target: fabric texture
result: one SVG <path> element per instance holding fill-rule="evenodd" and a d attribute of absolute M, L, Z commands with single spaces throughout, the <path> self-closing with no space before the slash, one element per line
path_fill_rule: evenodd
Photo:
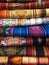
<path fill-rule="evenodd" d="M 30 26 L 18 27 L 13 26 L 9 27 L 5 26 L 6 27 L 0 27 L 0 36 L 21 36 L 22 38 L 22 36 L 26 37 L 30 36 L 28 37 L 49 37 L 49 24 L 45 25 Z"/>
<path fill-rule="evenodd" d="M 49 0 L 40 0 L 42 1 L 38 0 L 0 0 L 0 2 L 12 2 L 10 3 L 15 2 L 24 2 L 22 3 L 29 2 L 36 2 L 34 1 L 38 2 L 45 1 L 49 1 Z"/>
<path fill-rule="evenodd" d="M 8 47 L 1 47 L 0 50 L 0 56 L 23 56 L 21 57 L 25 56 L 38 57 L 49 57 L 49 45 L 48 47 L 46 46 L 28 46 L 24 47 L 23 45 L 23 47 L 19 46 L 21 47 L 17 46 L 12 47 L 6 46 Z"/>
<path fill-rule="evenodd" d="M 49 65 L 49 0 L 0 0 L 0 65 Z"/>
<path fill-rule="evenodd" d="M 15 57 L 17 56 L 13 57 L 5 57 L 7 56 L 3 57 L 4 56 L 0 57 L 0 59 L 4 59 L 0 61 L 0 63 L 3 63 L 1 64 L 5 63 L 4 64 L 9 63 L 13 64 L 11 65 L 16 64 L 17 65 L 18 64 L 22 65 L 21 64 L 23 65 L 24 63 L 24 65 L 29 64 L 36 64 L 34 65 L 38 64 L 36 65 L 40 64 L 38 65 L 42 64 L 46 65 L 44 64 L 49 64 L 49 58 L 47 57 L 37 57 L 39 58 L 35 57 L 25 57 L 27 56 L 23 57 Z M 5 61 L 5 59 L 6 59 L 6 60 Z M 27 60 L 26 61 L 26 59 L 27 59 Z"/>
<path fill-rule="evenodd" d="M 49 24 L 49 18 L 47 17 L 48 18 L 43 17 L 45 18 L 38 18 L 26 19 L 0 19 L 0 26 L 23 26 L 36 25 L 40 25 L 45 24 Z"/>
<path fill-rule="evenodd" d="M 41 38 L 40 37 L 38 38 L 39 37 L 35 38 L 30 37 L 32 38 L 26 37 L 0 37 L 0 46 L 24 46 L 28 45 L 26 46 L 32 45 L 36 45 L 34 46 L 39 45 L 43 45 L 41 46 L 49 45 L 49 37 L 45 37 Z"/>
<path fill-rule="evenodd" d="M 3 64 L 5 63 L 1 64 L 0 65 L 49 65 L 47 64 L 17 64 L 7 63 Z"/>
<path fill-rule="evenodd" d="M 7 9 L 30 9 L 43 8 L 49 8 L 49 1 L 45 1 L 47 2 L 43 2 L 39 4 L 38 2 L 34 2 L 24 3 L 0 3 L 0 9 L 4 9 L 2 10 Z"/>
<path fill-rule="evenodd" d="M 25 10 L 19 9 L 21 10 L 17 9 L 15 10 L 0 10 L 0 18 L 15 18 L 13 19 L 18 18 L 18 19 L 21 18 L 19 19 L 25 18 L 29 18 L 27 19 L 32 18 L 36 18 L 45 17 L 49 17 L 49 9 L 30 9 L 32 10 L 28 9 L 30 10 L 26 9 Z"/>

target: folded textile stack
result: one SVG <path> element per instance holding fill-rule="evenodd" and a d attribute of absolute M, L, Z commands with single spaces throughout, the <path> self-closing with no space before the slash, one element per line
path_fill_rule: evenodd
<path fill-rule="evenodd" d="M 49 0 L 0 0 L 0 65 L 49 65 Z"/>

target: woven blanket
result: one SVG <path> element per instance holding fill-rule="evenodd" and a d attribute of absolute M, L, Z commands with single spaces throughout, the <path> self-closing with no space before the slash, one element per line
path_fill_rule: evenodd
<path fill-rule="evenodd" d="M 26 56 L 39 57 L 49 57 L 49 46 L 25 46 L 27 47 L 21 46 L 17 46 L 13 47 L 9 46 L 11 47 L 7 46 L 5 47 L 0 47 L 0 56 Z"/>
<path fill-rule="evenodd" d="M 38 2 L 45 1 L 49 1 L 49 0 L 0 0 L 0 2 L 36 2 L 34 1 Z"/>
<path fill-rule="evenodd" d="M 5 26 L 6 27 L 0 27 L 0 36 L 21 36 L 22 38 L 22 36 L 26 37 L 30 36 L 31 37 L 49 37 L 49 24 L 45 25 L 41 25 L 33 26 L 27 26 L 19 27 L 13 26 L 9 27 Z"/>
<path fill-rule="evenodd" d="M 27 46 L 32 45 L 43 45 L 41 46 L 45 45 L 49 45 L 49 38 L 46 37 L 42 38 L 38 37 L 40 38 L 32 38 L 26 37 L 28 38 L 24 37 L 0 37 L 0 46 L 22 46 L 23 45 L 24 46 L 29 45 Z"/>
<path fill-rule="evenodd" d="M 49 1 L 44 2 L 40 3 L 36 2 L 24 3 L 0 3 L 0 9 L 29 9 L 42 8 L 49 8 Z"/>
<path fill-rule="evenodd" d="M 0 59 L 0 64 L 1 63 L 4 65 L 3 63 L 11 63 L 13 65 L 14 64 L 15 65 L 19 64 L 17 65 L 21 64 L 19 65 L 23 64 L 21 65 L 25 64 L 24 65 L 30 64 L 28 65 L 33 64 L 35 65 L 38 64 L 36 65 L 40 64 L 38 65 L 42 64 L 40 65 L 45 64 L 43 65 L 48 64 L 49 64 L 49 58 L 47 57 L 27 57 L 29 56 L 25 57 L 27 56 L 23 57 L 18 57 L 20 56 L 16 57 L 17 56 L 13 57 L 7 57 L 5 56 L 3 57 L 4 56 L 0 57 L 1 60 L 2 59 L 1 61 Z"/>
<path fill-rule="evenodd" d="M 49 18 L 48 17 L 46 18 L 38 18 L 26 19 L 0 19 L 0 26 L 23 26 L 34 25 L 38 25 L 45 24 L 49 24 Z"/>
<path fill-rule="evenodd" d="M 15 64 L 8 63 L 4 64 L 0 64 L 1 65 L 49 65 L 47 64 Z"/>
<path fill-rule="evenodd" d="M 19 9 L 21 10 L 17 9 L 15 10 L 0 10 L 0 18 L 33 18 L 44 17 L 48 17 L 49 15 L 49 9 L 30 9 L 32 10 L 28 9 L 30 10 L 26 9 L 25 10 Z"/>

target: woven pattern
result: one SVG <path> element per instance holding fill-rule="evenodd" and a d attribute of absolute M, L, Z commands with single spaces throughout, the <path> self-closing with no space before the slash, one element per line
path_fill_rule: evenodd
<path fill-rule="evenodd" d="M 38 2 L 39 0 L 0 0 L 0 2 L 12 2 L 10 3 L 15 2 L 24 2 L 22 3 L 29 2 L 36 2 L 34 1 Z M 49 0 L 40 0 L 42 1 L 49 1 Z"/>
<path fill-rule="evenodd" d="M 0 61 L 0 63 L 9 63 L 7 62 L 14 64 L 49 64 L 49 58 L 45 57 L 2 57 L 4 56 L 0 57 L 0 59 L 4 59 Z M 5 61 L 5 59 L 6 59 L 6 60 Z M 27 60 L 26 61 L 26 59 L 27 59 Z"/>
<path fill-rule="evenodd" d="M 42 17 L 49 17 L 49 9 L 38 9 L 32 10 L 34 9 L 29 10 L 31 9 L 27 10 L 29 9 L 21 10 L 22 9 L 18 10 L 19 9 L 15 10 L 0 10 L 0 18 L 15 18 L 13 19 L 18 18 L 33 18 L 37 17 L 35 18 Z"/>
<path fill-rule="evenodd" d="M 37 2 L 25 3 L 0 3 L 0 9 L 30 9 L 43 8 L 49 8 L 49 1 L 47 2 L 42 2 L 42 6 Z M 18 1 L 19 0 L 17 0 L 17 1 Z"/>
<path fill-rule="evenodd" d="M 37 38 L 39 37 L 35 38 L 30 37 L 32 38 L 26 37 L 28 38 L 22 37 L 0 37 L 0 46 L 12 46 L 10 45 L 15 46 L 20 46 L 24 45 L 22 46 L 29 45 L 49 45 L 49 38 L 47 37 L 39 38 L 41 37 Z"/>
<path fill-rule="evenodd" d="M 49 65 L 49 0 L 0 0 L 0 65 Z"/>
<path fill-rule="evenodd" d="M 42 25 L 38 26 L 40 25 L 36 26 L 30 26 L 18 27 L 13 26 L 9 27 L 0 27 L 0 35 L 3 36 L 25 36 L 23 37 L 28 36 L 33 37 L 31 36 L 36 37 L 48 37 L 49 35 L 49 24 L 45 25 Z"/>
<path fill-rule="evenodd" d="M 0 19 L 0 26 L 24 26 L 35 25 L 48 24 L 49 24 L 49 18 L 48 17 L 46 18 L 38 18 L 34 19 L 36 18 L 28 19 Z"/>
<path fill-rule="evenodd" d="M 43 46 L 38 46 L 40 47 L 36 46 L 38 47 L 32 46 L 34 47 L 30 46 L 31 47 L 28 46 L 26 47 L 4 47 L 0 48 L 0 55 L 3 56 L 25 56 L 38 57 L 49 57 L 49 47 L 45 46 L 41 47 Z"/>

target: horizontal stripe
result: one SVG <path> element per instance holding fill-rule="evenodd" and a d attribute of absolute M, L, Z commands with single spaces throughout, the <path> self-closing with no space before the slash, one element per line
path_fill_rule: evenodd
<path fill-rule="evenodd" d="M 49 1 L 47 2 L 48 1 L 44 2 L 40 3 L 42 2 L 39 3 L 37 2 L 25 3 L 0 3 L 0 9 L 27 9 L 28 7 L 28 9 L 41 8 L 49 8 Z"/>
<path fill-rule="evenodd" d="M 47 64 L 19 64 L 19 65 L 49 65 Z M 18 64 L 15 64 L 8 63 L 6 64 L 0 64 L 1 65 L 18 65 Z"/>
<path fill-rule="evenodd" d="M 11 63 L 7 63 L 7 64 L 5 63 L 5 64 L 0 64 L 0 65 L 18 65 L 18 64 L 11 64 Z M 38 65 L 38 64 L 19 64 L 19 65 Z M 41 65 L 40 63 L 39 65 Z M 44 65 L 46 65 L 45 63 Z M 42 64 L 43 65 L 43 64 Z"/>
<path fill-rule="evenodd" d="M 20 37 L 0 37 L 0 46 L 14 46 L 15 44 L 15 46 L 28 45 L 49 45 L 49 38 L 39 38 L 41 37 L 37 38 L 32 38 L 26 37 L 28 38 Z"/>
<path fill-rule="evenodd" d="M 30 64 L 34 63 L 32 64 L 38 64 L 36 63 L 44 64 L 42 63 L 48 64 L 49 63 L 48 58 L 43 58 L 45 57 L 42 58 L 38 57 L 40 58 L 32 57 L 22 57 L 24 58 L 20 57 L 21 58 L 17 57 L 13 57 L 15 58 L 11 58 L 9 62 L 11 61 L 13 64 L 22 64 L 20 63 L 26 64 L 30 63 Z M 18 60 L 17 61 L 17 59 L 18 59 Z M 19 60 L 20 60 L 20 61 L 19 62 Z M 46 60 L 46 61 L 45 62 L 45 60 Z"/>
<path fill-rule="evenodd" d="M 22 9 L 18 10 L 19 9 L 15 10 L 0 10 L 0 18 L 33 18 L 37 17 L 35 18 L 42 17 L 48 17 L 49 15 L 49 9 L 33 9 L 29 10 L 31 9 L 27 10 L 29 9 L 21 10 Z"/>
<path fill-rule="evenodd" d="M 0 26 L 23 26 L 26 25 L 24 26 L 29 25 L 36 25 L 40 24 L 38 25 L 43 24 L 48 24 L 49 22 L 49 18 L 48 17 L 46 18 L 38 18 L 34 19 L 36 18 L 28 19 L 0 19 Z"/>
<path fill-rule="evenodd" d="M 30 8 L 28 9 L 32 8 L 36 8 L 37 2 L 32 2 L 34 3 L 0 3 L 0 9 L 23 9 Z"/>
<path fill-rule="evenodd" d="M 29 37 L 27 36 L 34 37 L 49 37 L 49 24 L 45 25 L 41 25 L 33 26 L 26 26 L 20 27 L 14 26 L 8 27 L 4 26 L 6 27 L 0 27 L 0 36 L 22 36 L 26 37 L 24 36 Z"/>
<path fill-rule="evenodd" d="M 36 46 L 33 47 L 31 46 L 29 47 L 30 46 L 22 47 L 21 46 L 19 47 L 14 46 L 16 47 L 10 47 L 12 46 L 8 47 L 10 46 L 6 47 L 0 47 L 0 56 L 26 56 L 39 57 L 49 57 L 49 47 L 45 46 L 40 46 L 34 47 Z"/>
<path fill-rule="evenodd" d="M 45 1 L 49 1 L 49 0 L 40 0 L 42 1 L 38 0 L 0 0 L 0 2 L 36 2 L 34 1 L 38 2 Z"/>
<path fill-rule="evenodd" d="M 49 58 L 48 57 L 20 57 L 18 56 L 18 57 L 15 56 L 15 57 L 8 57 L 6 58 L 6 56 L 5 57 L 2 56 L 2 57 L 0 57 L 0 59 L 4 59 L 0 61 L 0 63 L 4 64 L 3 63 L 8 63 L 8 62 L 12 64 L 25 64 L 26 65 L 26 64 L 41 64 L 42 65 L 42 64 L 49 64 Z M 5 59 L 7 59 L 5 60 Z M 6 60 L 7 60 L 7 61 Z M 6 61 L 6 62 L 5 62 Z"/>

